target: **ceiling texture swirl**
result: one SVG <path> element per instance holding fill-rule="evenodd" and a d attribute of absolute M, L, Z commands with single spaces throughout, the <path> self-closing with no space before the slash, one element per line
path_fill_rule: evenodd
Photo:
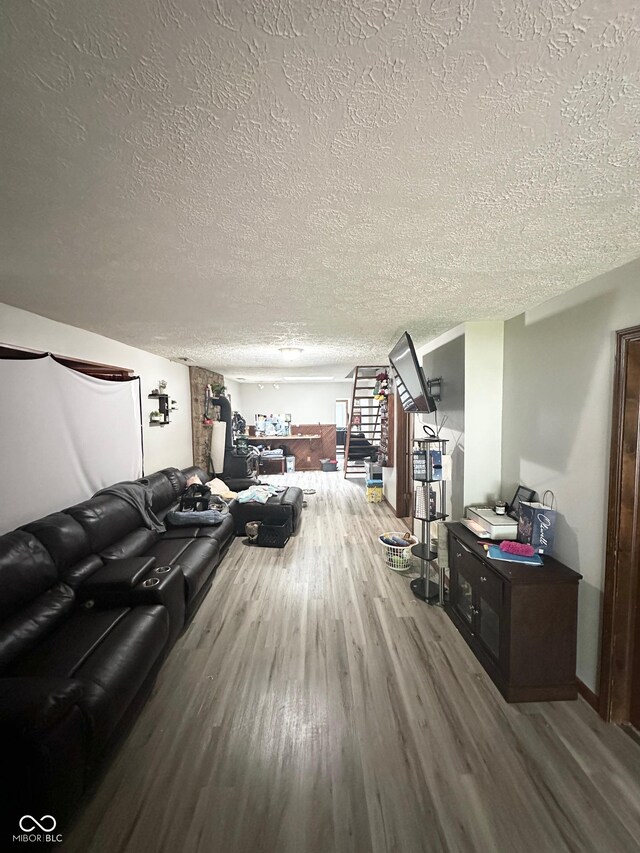
<path fill-rule="evenodd" d="M 3 0 L 0 10 L 1 129 L 0 300 L 169 357 L 186 356 L 199 365 L 245 375 L 282 364 L 278 346 L 301 346 L 300 367 L 326 374 L 326 366 L 382 360 L 405 327 L 419 344 L 468 319 L 505 319 L 640 255 L 640 4 L 626 0 L 137 0 Z"/>

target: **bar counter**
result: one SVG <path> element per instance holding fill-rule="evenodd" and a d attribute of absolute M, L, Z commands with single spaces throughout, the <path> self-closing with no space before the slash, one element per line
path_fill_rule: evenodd
<path fill-rule="evenodd" d="M 320 459 L 335 459 L 336 449 L 336 428 L 334 424 L 323 425 L 319 424 L 301 424 L 291 426 L 292 434 L 287 436 L 246 436 L 249 443 L 254 445 L 261 444 L 268 448 L 275 449 L 284 446 L 287 455 L 295 458 L 296 471 L 315 470 L 322 470 Z"/>

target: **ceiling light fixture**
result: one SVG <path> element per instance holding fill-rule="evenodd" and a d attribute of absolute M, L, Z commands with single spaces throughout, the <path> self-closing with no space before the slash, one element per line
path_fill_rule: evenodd
<path fill-rule="evenodd" d="M 279 390 L 280 389 L 280 385 L 277 383 L 273 383 L 273 387 L 275 390 Z"/>
<path fill-rule="evenodd" d="M 257 383 L 257 386 L 259 390 L 263 390 L 264 388 L 264 384 L 262 383 Z"/>
<path fill-rule="evenodd" d="M 293 346 L 288 346 L 284 347 L 280 347 L 279 350 L 282 354 L 286 360 L 292 360 L 296 358 L 303 352 L 302 348 Z"/>

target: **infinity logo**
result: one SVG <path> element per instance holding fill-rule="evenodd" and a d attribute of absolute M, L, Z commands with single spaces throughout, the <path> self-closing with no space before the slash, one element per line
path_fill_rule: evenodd
<path fill-rule="evenodd" d="M 43 832 L 48 833 L 52 832 L 56 826 L 56 821 L 52 815 L 46 815 L 42 816 L 39 821 L 30 815 L 24 815 L 19 822 L 19 826 L 23 831 L 28 833 L 33 831 L 37 827 Z M 46 820 L 50 820 L 51 824 L 47 825 Z"/>

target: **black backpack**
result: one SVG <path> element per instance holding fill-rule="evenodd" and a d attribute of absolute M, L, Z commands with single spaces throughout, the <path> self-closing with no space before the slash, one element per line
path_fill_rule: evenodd
<path fill-rule="evenodd" d="M 209 508 L 209 504 L 211 496 L 211 491 L 209 486 L 193 484 L 186 489 L 181 498 L 179 507 L 180 511 L 207 511 Z"/>

